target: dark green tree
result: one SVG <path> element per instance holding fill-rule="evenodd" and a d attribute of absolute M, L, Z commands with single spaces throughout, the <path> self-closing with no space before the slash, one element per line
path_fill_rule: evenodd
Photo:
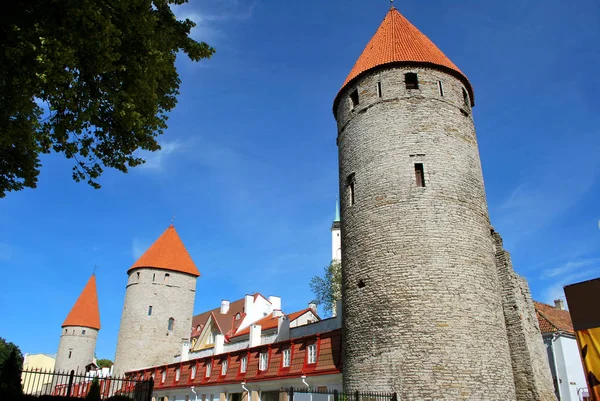
<path fill-rule="evenodd" d="M 99 189 L 98 179 L 106 166 L 125 172 L 145 161 L 134 153 L 138 150 L 156 151 L 160 149 L 157 139 L 167 126 L 167 113 L 175 107 L 180 83 L 174 63 L 179 52 L 183 52 L 193 61 L 209 58 L 215 51 L 207 43 L 194 41 L 189 35 L 194 24 L 191 20 L 178 21 L 171 9 L 188 1 L 184 0 L 12 0 L 3 5 L 0 14 L 0 199 L 8 192 L 36 186 L 40 169 L 40 154 L 54 152 L 73 160 L 73 178 L 77 181 L 84 180 Z"/>
<path fill-rule="evenodd" d="M 100 401 L 101 399 L 100 389 L 100 385 L 99 381 L 97 377 L 94 377 L 94 378 L 85 399 L 87 400 L 85 401 Z"/>
<path fill-rule="evenodd" d="M 96 363 L 99 368 L 103 368 L 107 367 L 110 368 L 113 364 L 113 362 L 111 360 L 107 359 L 98 359 Z"/>
<path fill-rule="evenodd" d="M 319 276 L 314 276 L 310 282 L 310 287 L 316 298 L 315 298 L 314 302 L 322 307 L 326 315 L 331 315 L 335 310 L 336 301 L 341 299 L 341 286 L 342 280 L 341 261 L 334 260 L 329 265 L 324 268 L 324 273 L 323 277 Z"/>
<path fill-rule="evenodd" d="M 21 378 L 21 374 L 23 363 L 23 358 L 21 352 L 17 346 L 12 343 L 9 343 L 0 337 L 0 399 L 15 399 L 21 395 L 22 395 Z"/>

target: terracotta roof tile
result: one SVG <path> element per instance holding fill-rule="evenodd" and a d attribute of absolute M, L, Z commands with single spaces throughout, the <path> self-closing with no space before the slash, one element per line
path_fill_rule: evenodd
<path fill-rule="evenodd" d="M 235 331 L 245 316 L 244 310 L 245 298 L 243 298 L 230 303 L 228 312 L 225 314 L 220 314 L 220 307 L 204 312 L 193 317 L 192 322 L 192 337 L 196 337 L 200 335 L 210 316 L 212 315 L 219 328 L 225 336 L 231 336 Z M 236 321 L 235 317 L 239 313 L 241 318 Z M 198 330 L 198 325 L 201 328 Z"/>
<path fill-rule="evenodd" d="M 62 327 L 69 326 L 79 326 L 92 328 L 100 331 L 100 319 L 97 294 L 96 281 L 95 275 L 92 275 L 62 325 Z"/>
<path fill-rule="evenodd" d="M 150 267 L 151 268 L 157 268 L 185 273 L 198 277 L 200 274 L 184 245 L 173 225 L 170 225 L 163 233 L 137 261 L 132 265 L 128 271 L 138 268 Z"/>
<path fill-rule="evenodd" d="M 392 63 L 405 62 L 431 64 L 447 68 L 457 74 L 464 82 L 471 97 L 471 101 L 474 105 L 472 88 L 466 76 L 431 40 L 413 25 L 395 8 L 391 8 L 380 26 L 365 48 L 344 82 L 336 98 L 335 105 L 340 94 L 348 83 L 370 69 Z"/>
<path fill-rule="evenodd" d="M 565 332 L 571 334 L 575 334 L 569 311 L 558 309 L 550 305 L 534 301 L 534 305 L 538 319 L 539 324 L 542 334 L 557 332 Z"/>

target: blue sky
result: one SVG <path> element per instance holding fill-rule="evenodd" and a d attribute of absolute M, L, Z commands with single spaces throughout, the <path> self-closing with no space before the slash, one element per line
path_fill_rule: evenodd
<path fill-rule="evenodd" d="M 161 140 L 163 151 L 147 156 L 149 163 L 126 174 L 107 170 L 101 181 L 101 191 L 71 181 L 70 162 L 51 155 L 44 158 L 38 189 L 12 193 L 0 201 L 0 270 L 4 278 L 0 295 L 0 335 L 18 344 L 25 353 L 56 353 L 62 323 L 96 265 L 102 327 L 97 346 L 97 357 L 113 359 L 128 267 L 168 226 L 173 214 L 178 231 L 202 274 L 198 280 L 195 313 L 216 307 L 222 299 L 236 300 L 251 292 L 282 296 L 286 312 L 304 308 L 312 298 L 308 283 L 311 277 L 322 272 L 330 257 L 330 228 L 337 192 L 336 125 L 331 111 L 333 98 L 364 47 L 384 17 L 390 4 L 384 0 L 305 0 L 301 2 L 217 0 L 203 0 L 181 7 L 176 13 L 199 22 L 192 35 L 217 47 L 215 58 L 195 64 L 181 57 L 177 63 L 182 82 L 179 104 L 170 117 L 168 130 Z M 528 279 L 535 299 L 548 302 L 562 295 L 562 285 L 600 276 L 600 155 L 600 88 L 599 71 L 600 6 L 593 0 L 579 0 L 576 6 L 566 0 L 489 2 L 478 0 L 445 1 L 433 0 L 425 2 L 396 2 L 399 10 L 442 49 L 468 76 L 474 87 L 477 105 L 474 110 L 491 219 L 512 255 L 516 271 Z"/>

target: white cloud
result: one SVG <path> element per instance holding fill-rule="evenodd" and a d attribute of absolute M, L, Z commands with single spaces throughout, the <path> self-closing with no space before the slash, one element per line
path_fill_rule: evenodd
<path fill-rule="evenodd" d="M 161 150 L 154 152 L 142 151 L 139 156 L 145 159 L 146 163 L 138 167 L 143 170 L 147 170 L 157 172 L 161 172 L 165 170 L 168 160 L 184 148 L 183 143 L 177 140 L 173 141 L 164 141 L 160 143 Z"/>
<path fill-rule="evenodd" d="M 588 280 L 600 276 L 600 258 L 589 258 L 569 261 L 558 266 L 547 270 L 542 274 L 541 279 L 551 281 L 544 292 L 543 301 L 551 304 L 556 299 L 565 299 L 563 288 L 564 286 L 578 282 Z"/>

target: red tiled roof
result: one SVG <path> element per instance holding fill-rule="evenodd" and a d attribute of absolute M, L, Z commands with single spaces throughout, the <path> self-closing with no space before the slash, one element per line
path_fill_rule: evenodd
<path fill-rule="evenodd" d="M 185 273 L 198 277 L 200 274 L 184 245 L 173 225 L 170 225 L 163 233 L 137 261 L 132 265 L 128 271 L 138 268 L 150 267 L 151 268 L 157 268 Z"/>
<path fill-rule="evenodd" d="M 273 314 L 271 314 L 252 324 L 260 325 L 262 331 L 273 329 L 278 327 L 278 317 L 273 316 Z M 312 312 L 320 321 L 320 319 L 317 314 L 310 308 L 307 308 L 300 311 L 295 312 L 288 315 L 287 316 L 290 322 L 298 318 L 308 312 Z M 250 327 L 247 327 L 239 332 L 235 333 L 235 337 L 244 335 L 248 335 L 250 332 Z"/>
<path fill-rule="evenodd" d="M 540 328 L 542 334 L 557 332 L 564 332 L 575 335 L 569 311 L 558 309 L 550 305 L 534 301 L 534 305 Z"/>
<path fill-rule="evenodd" d="M 295 312 L 292 313 L 288 315 L 290 322 L 298 318 L 308 312 L 312 312 L 320 321 L 321 319 L 315 311 L 310 308 L 305 308 L 305 309 Z"/>
<path fill-rule="evenodd" d="M 244 307 L 245 303 L 245 297 L 236 301 L 230 303 L 229 309 L 226 314 L 221 314 L 220 307 L 207 311 L 193 317 L 192 322 L 192 332 L 191 337 L 196 337 L 200 335 L 210 316 L 212 315 L 217 325 L 224 335 L 231 336 L 245 317 Z M 235 320 L 235 316 L 239 313 L 240 315 L 240 320 Z M 260 294 L 256 293 L 255 297 Z M 199 330 L 196 329 L 200 326 Z"/>
<path fill-rule="evenodd" d="M 69 326 L 79 326 L 92 328 L 100 331 L 100 320 L 95 275 L 92 275 L 62 325 L 62 327 Z"/>
<path fill-rule="evenodd" d="M 336 97 L 334 104 L 337 104 L 337 98 L 348 83 L 370 69 L 392 63 L 405 62 L 431 64 L 447 68 L 457 74 L 462 79 L 468 90 L 474 105 L 472 88 L 466 76 L 433 42 L 406 19 L 397 9 L 392 7 L 374 35 L 365 48 L 347 77 Z"/>

